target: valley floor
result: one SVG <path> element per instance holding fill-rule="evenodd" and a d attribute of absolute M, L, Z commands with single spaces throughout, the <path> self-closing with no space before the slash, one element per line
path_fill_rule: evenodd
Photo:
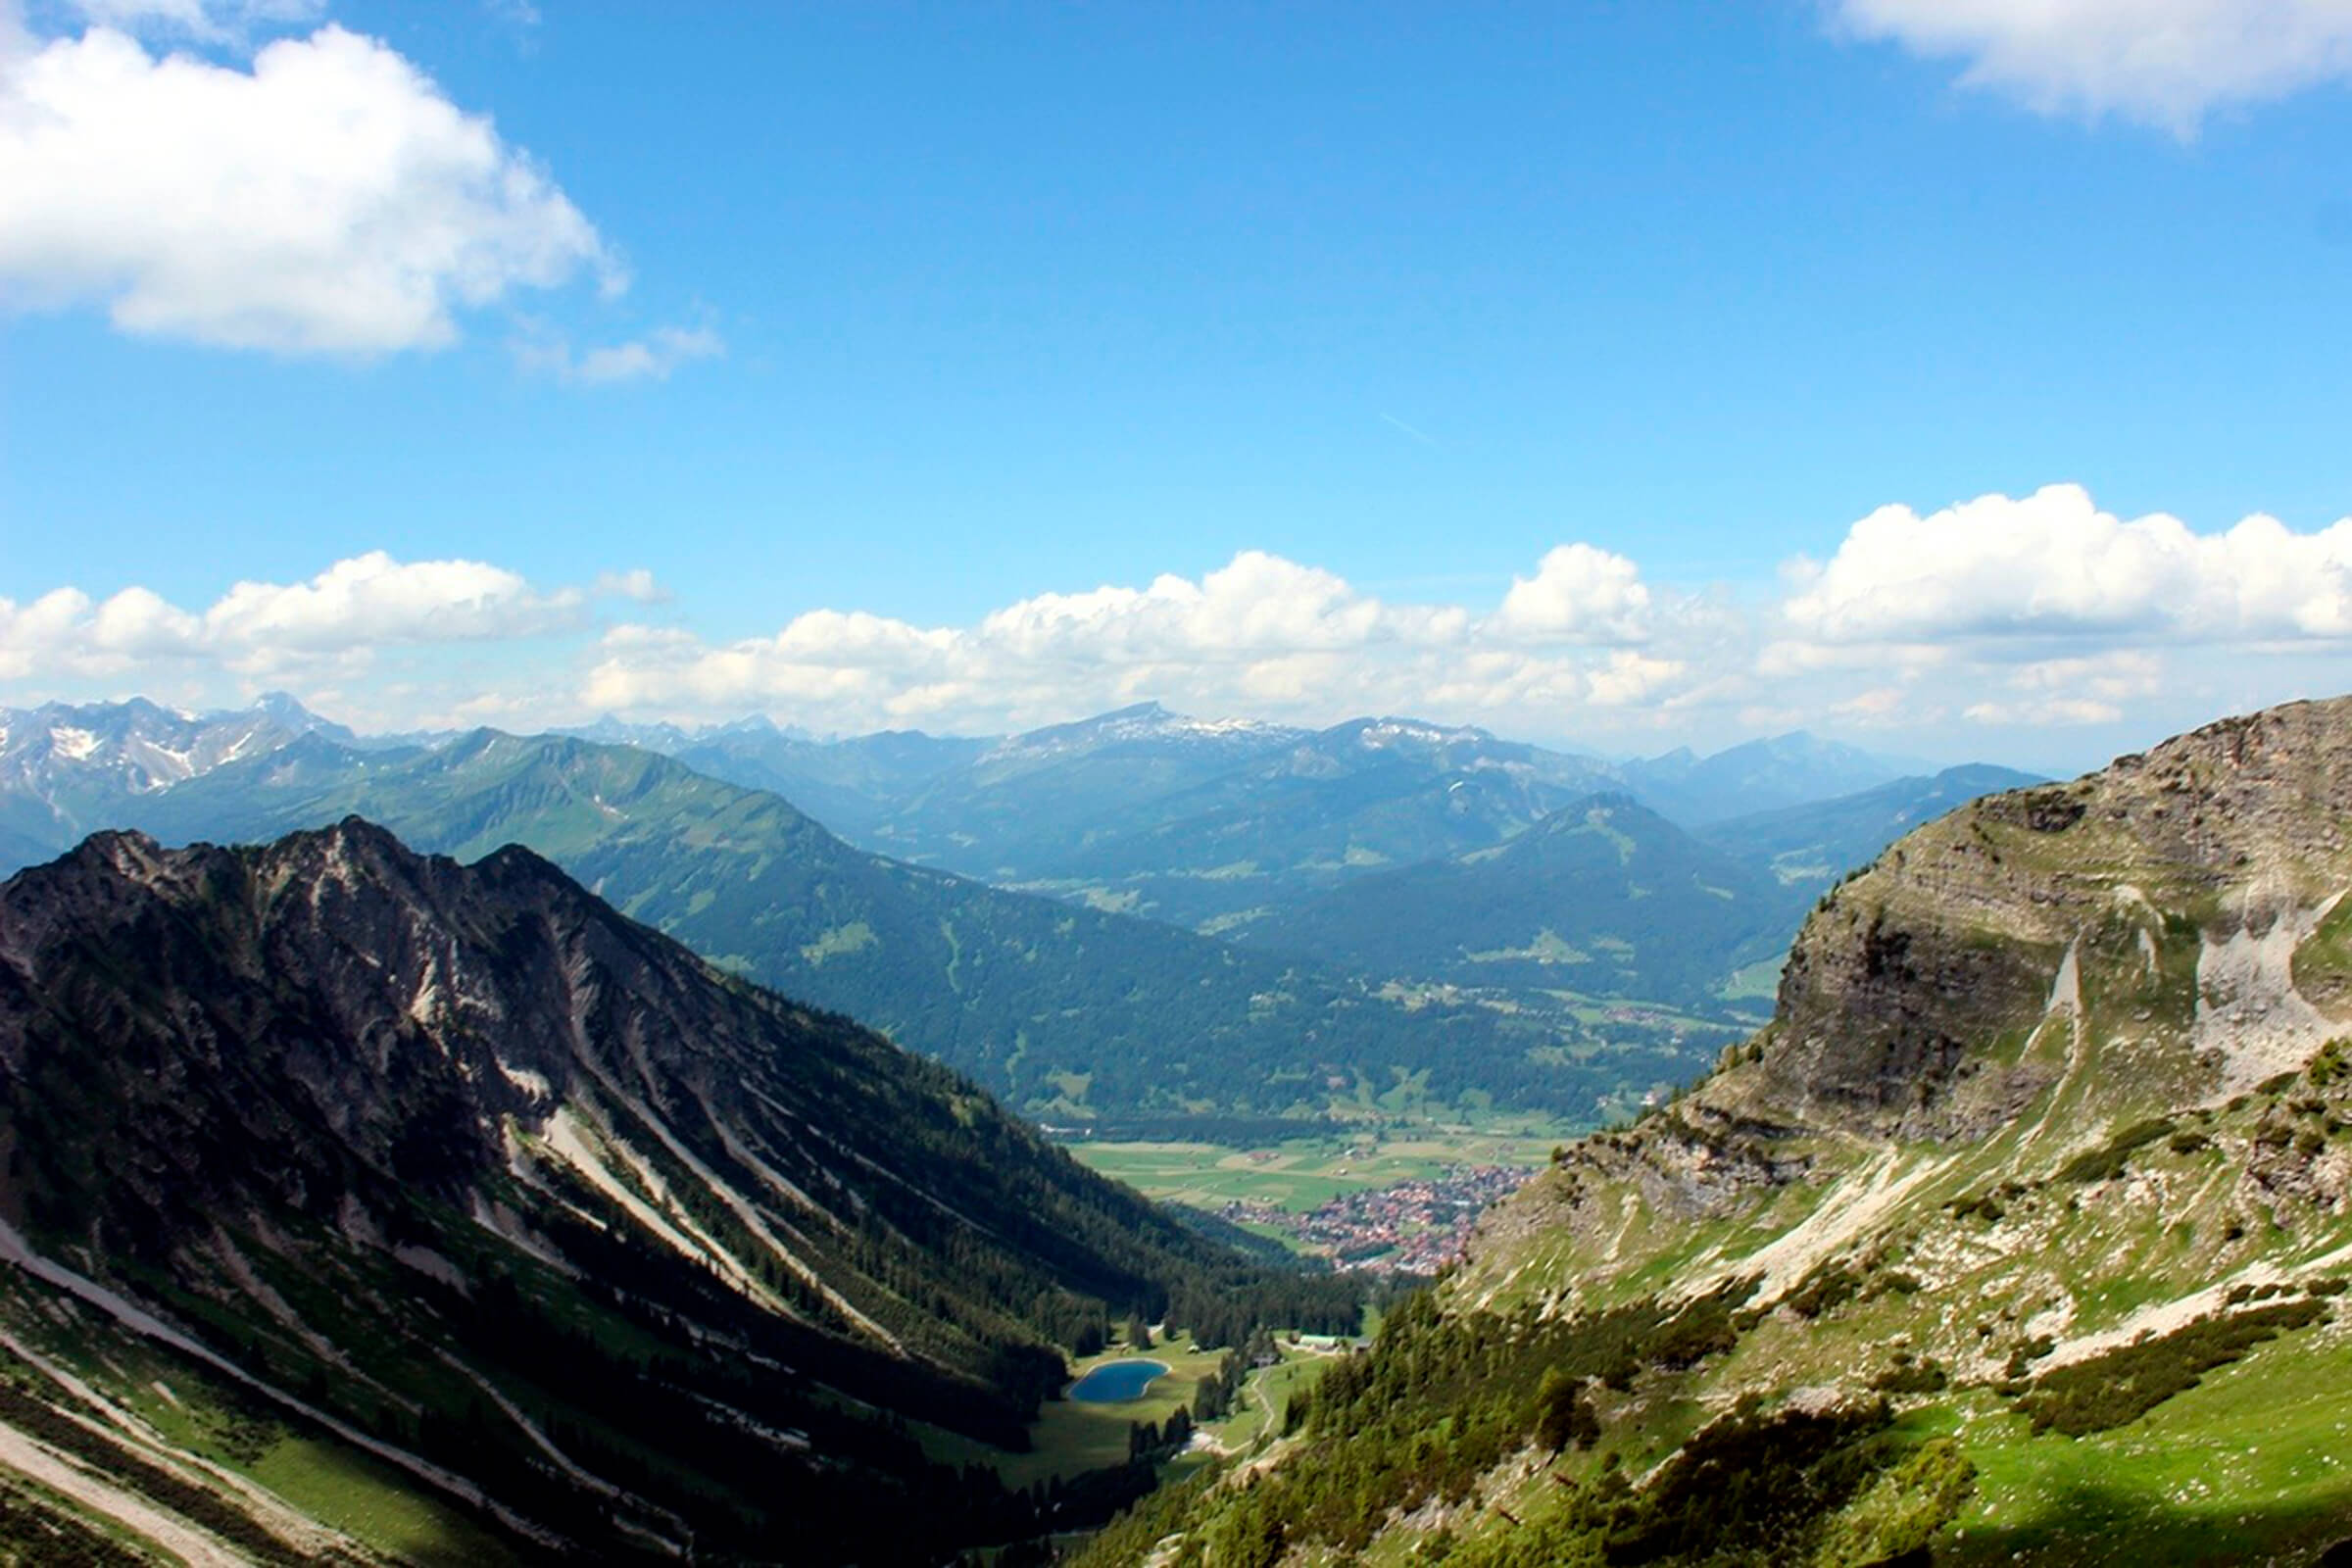
<path fill-rule="evenodd" d="M 1205 1210 L 1299 1252 L 1372 1270 L 1429 1274 L 1456 1255 L 1480 1213 L 1522 1184 L 1576 1128 L 1534 1118 L 1497 1118 L 1489 1124 L 1366 1125 L 1341 1133 L 1250 1147 L 1195 1142 L 1073 1142 L 1067 1147 L 1081 1161 L 1156 1199 Z"/>

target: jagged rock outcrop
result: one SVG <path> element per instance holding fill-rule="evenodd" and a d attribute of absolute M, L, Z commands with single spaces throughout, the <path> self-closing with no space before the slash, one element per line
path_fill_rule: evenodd
<path fill-rule="evenodd" d="M 2107 956 L 2160 974 L 2168 947 L 2189 942 L 2196 984 L 2185 1016 L 2148 1021 L 2189 1030 L 2217 1088 L 2231 1078 L 2230 1061 L 2251 1053 L 2283 1071 L 2352 1012 L 2352 975 L 2320 956 L 2293 969 L 2256 956 L 2233 963 L 2230 944 L 2316 934 L 2317 916 L 2352 886 L 2352 700 L 2301 703 L 2208 726 L 2073 783 L 1985 797 L 1903 840 L 1875 865 L 1832 894 L 1795 941 L 1748 1097 L 1821 1124 L 1929 1138 L 1978 1137 L 2015 1113 L 2050 1079 L 2046 1067 L 1999 1060 L 1999 1040 L 2067 1005 L 2067 964 Z M 2275 1052 L 2278 1035 L 2300 1042 Z"/>

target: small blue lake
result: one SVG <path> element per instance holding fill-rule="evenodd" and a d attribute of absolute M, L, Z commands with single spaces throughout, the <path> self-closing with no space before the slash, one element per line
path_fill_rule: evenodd
<path fill-rule="evenodd" d="M 1142 1396 L 1152 1382 L 1170 1370 L 1165 1363 L 1145 1358 L 1127 1358 L 1099 1365 L 1073 1384 L 1067 1394 L 1071 1399 L 1086 1402 L 1107 1403 L 1131 1401 Z"/>

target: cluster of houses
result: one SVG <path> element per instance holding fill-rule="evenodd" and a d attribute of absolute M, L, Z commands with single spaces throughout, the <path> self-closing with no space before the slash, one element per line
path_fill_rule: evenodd
<path fill-rule="evenodd" d="M 1513 1166 L 1448 1166 L 1436 1177 L 1410 1180 L 1380 1189 L 1341 1195 L 1306 1212 L 1294 1212 L 1263 1201 L 1230 1201 L 1221 1212 L 1228 1219 L 1277 1229 L 1345 1265 L 1380 1272 L 1430 1274 L 1460 1254 L 1478 1215 L 1489 1205 L 1518 1189 L 1533 1173 Z"/>

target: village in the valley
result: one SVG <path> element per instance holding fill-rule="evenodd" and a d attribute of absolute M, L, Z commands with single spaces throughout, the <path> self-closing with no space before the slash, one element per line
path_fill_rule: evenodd
<path fill-rule="evenodd" d="M 1432 1177 L 1409 1180 L 1384 1188 L 1338 1195 L 1311 1210 L 1294 1211 L 1263 1200 L 1230 1201 L 1219 1211 L 1227 1220 L 1281 1232 L 1310 1250 L 1329 1255 L 1340 1265 L 1383 1273 L 1431 1274 L 1459 1255 L 1480 1213 L 1523 1185 L 1533 1173 L 1523 1168 L 1493 1165 L 1454 1165 Z"/>

